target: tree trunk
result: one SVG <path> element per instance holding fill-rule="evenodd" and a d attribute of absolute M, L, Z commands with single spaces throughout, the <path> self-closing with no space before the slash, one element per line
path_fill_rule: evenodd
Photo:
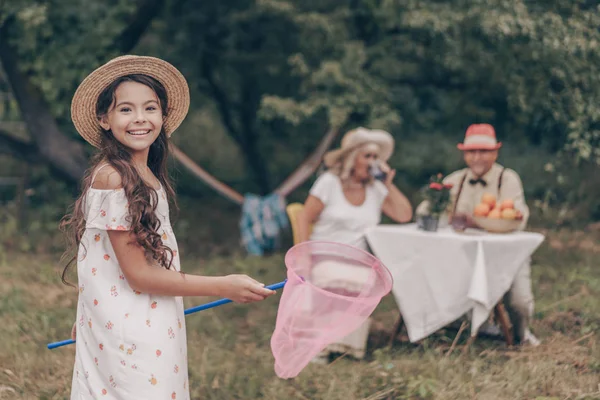
<path fill-rule="evenodd" d="M 39 159 L 39 155 L 35 145 L 21 140 L 6 132 L 0 129 L 0 154 L 5 154 L 29 163 L 36 163 Z"/>
<path fill-rule="evenodd" d="M 70 139 L 61 132 L 40 90 L 31 83 L 28 78 L 19 70 L 17 52 L 8 42 L 9 30 L 14 19 L 8 19 L 0 30 L 0 61 L 3 66 L 15 97 L 19 105 L 24 122 L 31 137 L 41 157 L 60 171 L 71 181 L 78 182 L 82 177 L 87 165 L 87 158 L 82 143 Z"/>
<path fill-rule="evenodd" d="M 26 158 L 31 156 L 35 152 L 42 160 L 46 162 L 72 183 L 80 182 L 88 163 L 83 142 L 71 139 L 61 131 L 45 100 L 41 91 L 30 82 L 29 78 L 20 71 L 17 51 L 9 42 L 10 27 L 14 22 L 14 18 L 8 18 L 0 29 L 0 60 L 20 109 L 23 120 L 34 143 L 30 144 L 20 143 L 8 136 L 0 135 L 0 142 L 8 146 L 3 152 L 15 155 L 19 154 Z M 120 53 L 128 53 L 134 48 L 154 18 L 164 6 L 164 0 L 143 0 L 139 5 L 128 26 L 114 41 L 113 45 Z"/>
<path fill-rule="evenodd" d="M 268 194 L 271 189 L 269 174 L 265 157 L 262 156 L 259 147 L 259 133 L 256 129 L 256 117 L 259 106 L 260 98 L 257 94 L 254 81 L 251 76 L 247 76 L 244 81 L 241 88 L 242 98 L 239 111 L 243 134 L 242 139 L 242 146 L 247 163 L 252 170 L 255 180 L 263 194 Z"/>
<path fill-rule="evenodd" d="M 239 103 L 239 107 L 233 104 L 226 92 L 219 85 L 214 76 L 214 64 L 210 55 L 205 53 L 201 57 L 200 72 L 207 84 L 210 93 L 217 106 L 221 121 L 227 132 L 239 147 L 244 157 L 246 163 L 263 195 L 270 191 L 269 173 L 265 162 L 258 148 L 257 133 L 255 129 L 257 104 L 255 100 L 251 98 L 253 94 L 249 88 L 250 82 L 246 81 L 240 89 L 242 94 Z M 240 124 L 235 124 L 238 119 Z"/>
<path fill-rule="evenodd" d="M 142 0 L 139 4 L 135 14 L 132 17 L 128 25 L 114 41 L 113 46 L 120 52 L 126 54 L 133 50 L 154 19 L 164 7 L 165 0 Z"/>

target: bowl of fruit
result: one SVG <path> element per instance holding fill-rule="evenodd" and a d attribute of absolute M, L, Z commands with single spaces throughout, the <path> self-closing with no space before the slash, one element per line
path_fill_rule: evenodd
<path fill-rule="evenodd" d="M 523 219 L 522 213 L 514 208 L 514 200 L 510 199 L 504 199 L 498 203 L 494 195 L 487 193 L 482 196 L 481 201 L 474 209 L 473 218 L 476 224 L 481 228 L 486 231 L 494 233 L 505 233 L 512 232 L 518 229 Z"/>

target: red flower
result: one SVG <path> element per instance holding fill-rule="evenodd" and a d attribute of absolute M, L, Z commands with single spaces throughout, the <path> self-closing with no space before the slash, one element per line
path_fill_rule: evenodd
<path fill-rule="evenodd" d="M 451 184 L 444 184 L 443 186 L 445 187 L 443 188 L 450 189 L 454 186 Z"/>
<path fill-rule="evenodd" d="M 443 187 L 443 185 L 439 183 L 435 182 L 431 182 L 433 183 L 430 183 L 429 188 L 432 189 L 437 190 L 441 190 Z"/>

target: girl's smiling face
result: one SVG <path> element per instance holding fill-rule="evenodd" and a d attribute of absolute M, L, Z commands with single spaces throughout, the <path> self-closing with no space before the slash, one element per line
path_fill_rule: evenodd
<path fill-rule="evenodd" d="M 163 123 L 163 115 L 158 97 L 153 89 L 141 83 L 130 81 L 124 81 L 116 89 L 113 103 L 109 108 L 108 113 L 99 120 L 103 129 L 111 131 L 116 140 L 134 152 L 142 152 L 147 151 L 160 134 Z"/>

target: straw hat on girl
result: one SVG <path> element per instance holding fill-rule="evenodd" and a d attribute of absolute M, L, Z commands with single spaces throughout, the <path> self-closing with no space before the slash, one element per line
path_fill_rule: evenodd
<path fill-rule="evenodd" d="M 184 119 L 189 109 L 190 101 L 190 96 L 187 82 L 183 75 L 171 64 L 163 60 L 154 57 L 144 56 L 126 55 L 115 58 L 93 71 L 82 81 L 74 95 L 71 106 L 71 118 L 78 132 L 84 139 L 97 148 L 101 147 L 102 130 L 96 114 L 96 105 L 100 94 L 115 80 L 126 75 L 139 74 L 150 76 L 160 82 L 166 89 L 168 102 L 167 109 L 167 115 L 164 119 L 163 126 L 168 138 Z"/>

